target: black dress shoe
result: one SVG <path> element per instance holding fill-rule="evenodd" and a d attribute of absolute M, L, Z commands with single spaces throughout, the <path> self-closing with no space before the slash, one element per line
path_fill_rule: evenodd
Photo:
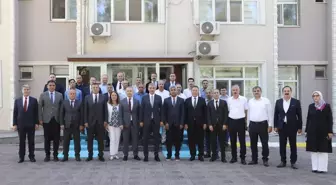
<path fill-rule="evenodd" d="M 278 168 L 282 168 L 286 167 L 286 163 L 282 162 L 276 167 Z"/>
<path fill-rule="evenodd" d="M 134 155 L 134 160 L 140 161 L 141 159 L 137 154 L 135 157 Z"/>
<path fill-rule="evenodd" d="M 36 160 L 33 156 L 31 159 L 30 157 L 30 162 L 36 162 Z"/>
<path fill-rule="evenodd" d="M 59 158 L 58 157 L 54 157 L 53 161 L 56 162 L 60 161 L 59 160 Z"/>
<path fill-rule="evenodd" d="M 263 161 L 263 165 L 266 167 L 269 167 L 269 165 L 268 161 Z"/>
<path fill-rule="evenodd" d="M 127 161 L 128 160 L 128 156 L 124 156 L 123 159 L 123 161 Z"/>
<path fill-rule="evenodd" d="M 154 157 L 155 161 L 160 162 L 160 160 L 159 156 L 155 156 L 155 159 Z"/>
<path fill-rule="evenodd" d="M 237 162 L 237 159 L 231 159 L 230 162 L 232 164 Z"/>
<path fill-rule="evenodd" d="M 241 159 L 241 163 L 242 165 L 246 165 L 247 164 L 245 159 Z"/>
<path fill-rule="evenodd" d="M 144 158 L 144 162 L 148 162 L 148 156 L 145 156 Z"/>
<path fill-rule="evenodd" d="M 328 172 L 322 171 L 317 171 L 317 173 L 322 174 L 326 174 Z"/>
<path fill-rule="evenodd" d="M 316 170 L 312 170 L 312 173 L 320 173 Z"/>
<path fill-rule="evenodd" d="M 98 160 L 102 162 L 106 161 L 105 160 L 105 158 L 103 157 L 99 157 Z"/>
<path fill-rule="evenodd" d="M 194 155 L 193 157 L 192 155 L 189 160 L 190 161 L 194 161 L 195 159 Z"/>
<path fill-rule="evenodd" d="M 216 161 L 217 159 L 218 158 L 211 157 L 209 161 L 212 162 Z"/>
<path fill-rule="evenodd" d="M 208 154 L 203 157 L 205 158 L 210 158 L 211 157 L 210 154 Z"/>
<path fill-rule="evenodd" d="M 45 157 L 44 160 L 44 162 L 49 162 L 50 161 L 50 157 Z"/>
<path fill-rule="evenodd" d="M 299 168 L 295 165 L 297 164 L 291 164 L 291 168 L 293 169 L 297 169 Z"/>
<path fill-rule="evenodd" d="M 247 164 L 250 165 L 257 165 L 259 163 L 255 161 L 251 161 Z"/>
<path fill-rule="evenodd" d="M 89 157 L 85 160 L 88 162 L 93 160 L 93 158 L 91 157 Z"/>
<path fill-rule="evenodd" d="M 198 157 L 199 161 L 203 161 L 202 162 L 204 161 L 204 157 L 202 156 L 200 156 Z"/>
<path fill-rule="evenodd" d="M 77 157 L 76 155 L 75 160 L 79 162 L 80 160 L 81 162 L 81 159 L 78 155 Z"/>
<path fill-rule="evenodd" d="M 220 160 L 224 163 L 227 163 L 227 160 L 224 158 L 223 158 Z"/>
<path fill-rule="evenodd" d="M 175 159 L 176 161 L 180 161 L 180 157 L 178 156 L 176 156 Z"/>
<path fill-rule="evenodd" d="M 20 158 L 22 159 L 19 159 L 18 163 L 23 163 L 24 161 L 24 159 Z"/>
<path fill-rule="evenodd" d="M 69 161 L 68 160 L 68 158 L 64 158 L 60 161 L 63 162 Z"/>

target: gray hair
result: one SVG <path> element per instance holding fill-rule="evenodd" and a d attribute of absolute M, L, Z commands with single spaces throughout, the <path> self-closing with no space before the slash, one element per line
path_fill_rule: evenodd
<path fill-rule="evenodd" d="M 169 87 L 169 91 L 171 91 L 171 89 L 176 89 L 178 88 L 174 85 L 173 85 Z"/>
<path fill-rule="evenodd" d="M 30 86 L 27 84 L 23 84 L 25 85 L 22 85 L 21 89 L 23 94 L 24 90 L 25 89 L 29 89 L 30 91 Z"/>
<path fill-rule="evenodd" d="M 235 84 L 237 85 L 234 85 L 230 88 L 232 89 L 237 88 L 239 91 L 240 89 L 239 85 Z"/>
<path fill-rule="evenodd" d="M 158 84 L 162 83 L 162 84 L 166 83 L 162 80 L 159 80 Z"/>
<path fill-rule="evenodd" d="M 211 92 L 212 92 L 214 91 L 210 89 L 206 89 L 205 91 L 206 93 Z"/>

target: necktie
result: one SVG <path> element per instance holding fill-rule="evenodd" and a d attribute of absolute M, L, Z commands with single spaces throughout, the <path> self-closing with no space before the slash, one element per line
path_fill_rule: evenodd
<path fill-rule="evenodd" d="M 194 97 L 194 100 L 193 107 L 196 108 L 196 97 Z"/>
<path fill-rule="evenodd" d="M 122 85 L 120 81 L 119 84 L 119 89 L 122 89 Z"/>
<path fill-rule="evenodd" d="M 152 107 L 153 109 L 154 101 L 154 95 L 149 95 L 151 96 L 150 101 Z"/>
<path fill-rule="evenodd" d="M 52 91 L 50 94 L 50 99 L 52 103 L 54 103 L 54 99 Z"/>
<path fill-rule="evenodd" d="M 218 100 L 216 100 L 216 110 L 218 110 Z"/>
<path fill-rule="evenodd" d="M 25 97 L 24 106 L 24 112 L 28 111 L 27 110 L 27 106 L 28 102 L 27 101 L 27 97 Z"/>
<path fill-rule="evenodd" d="M 128 103 L 129 107 L 129 111 L 132 112 L 131 105 L 131 99 L 129 97 L 129 102 Z"/>
<path fill-rule="evenodd" d="M 95 96 L 95 105 L 98 101 L 98 98 L 96 93 Z"/>
<path fill-rule="evenodd" d="M 74 108 L 74 101 L 72 99 L 71 103 L 71 107 Z"/>
<path fill-rule="evenodd" d="M 173 106 L 175 107 L 176 104 L 175 97 L 173 97 Z"/>

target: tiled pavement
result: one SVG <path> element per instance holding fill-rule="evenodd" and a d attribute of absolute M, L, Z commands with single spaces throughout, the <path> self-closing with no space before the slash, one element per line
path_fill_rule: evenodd
<path fill-rule="evenodd" d="M 36 152 L 37 163 L 26 162 L 22 164 L 17 164 L 17 145 L 0 145 L 0 185 L 105 185 L 109 184 L 118 185 L 190 185 L 225 185 L 227 184 L 244 185 L 329 185 L 336 184 L 336 158 L 334 154 L 330 155 L 329 174 L 314 174 L 310 172 L 310 156 L 303 149 L 299 149 L 299 170 L 293 170 L 289 168 L 279 169 L 275 167 L 279 163 L 278 148 L 271 148 L 270 155 L 270 167 L 266 168 L 261 165 L 255 166 L 243 166 L 239 164 L 223 164 L 218 161 L 214 163 L 197 161 L 191 162 L 184 160 L 178 162 L 172 161 L 168 162 L 164 161 L 159 163 L 153 161 L 153 158 L 147 163 L 130 160 L 128 162 L 116 161 L 112 161 L 100 162 L 96 160 L 91 162 L 76 162 L 72 160 L 66 163 L 58 162 L 43 163 L 44 152 L 40 151 Z"/>

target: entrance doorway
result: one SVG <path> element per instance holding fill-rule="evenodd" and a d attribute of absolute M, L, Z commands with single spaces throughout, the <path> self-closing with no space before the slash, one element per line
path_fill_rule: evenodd
<path fill-rule="evenodd" d="M 165 64 L 161 65 L 160 63 L 160 80 L 162 80 L 169 81 L 169 78 L 170 74 L 174 73 L 176 76 L 176 82 L 180 83 L 183 86 L 181 87 L 186 87 L 187 79 L 186 67 L 188 67 L 184 64 L 173 64 L 167 65 Z"/>

